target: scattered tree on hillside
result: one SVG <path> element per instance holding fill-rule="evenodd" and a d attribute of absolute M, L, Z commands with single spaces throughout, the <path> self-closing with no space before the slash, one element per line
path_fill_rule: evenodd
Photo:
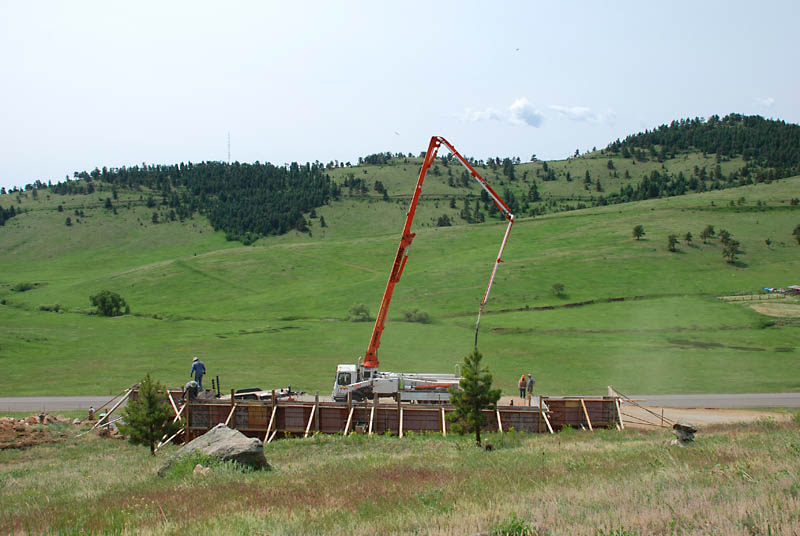
<path fill-rule="evenodd" d="M 562 283 L 554 283 L 551 288 L 551 292 L 552 292 L 554 296 L 559 296 L 563 295 L 565 289 L 565 285 Z"/>
<path fill-rule="evenodd" d="M 640 238 L 646 234 L 643 225 L 637 225 L 633 228 L 632 235 L 636 240 L 640 240 Z"/>
<path fill-rule="evenodd" d="M 800 224 L 799 224 L 794 228 L 793 233 L 792 233 L 799 246 L 800 244 Z"/>
<path fill-rule="evenodd" d="M 718 235 L 720 241 L 723 245 L 727 245 L 731 238 L 731 234 L 728 231 L 723 229 L 724 230 L 720 230 Z"/>
<path fill-rule="evenodd" d="M 124 314 L 129 314 L 130 308 L 124 299 L 119 294 L 107 290 L 103 290 L 97 294 L 89 297 L 92 305 L 97 307 L 100 314 L 110 317 L 117 316 Z"/>
<path fill-rule="evenodd" d="M 477 445 L 481 446 L 480 432 L 482 427 L 487 422 L 483 413 L 484 409 L 494 410 L 501 394 L 499 389 L 491 389 L 492 381 L 492 376 L 488 369 L 481 365 L 482 354 L 475 348 L 470 355 L 465 356 L 462 368 L 462 378 L 459 383 L 459 388 L 450 387 L 451 402 L 456 410 L 447 415 L 447 419 L 453 424 L 452 429 L 460 434 L 470 433 L 474 431 Z"/>
<path fill-rule="evenodd" d="M 686 242 L 687 246 L 690 246 L 693 240 L 693 237 L 691 232 L 687 232 L 684 237 L 684 241 Z"/>
<path fill-rule="evenodd" d="M 706 243 L 707 239 L 712 238 L 715 236 L 715 232 L 714 227 L 713 225 L 707 225 L 703 230 L 700 235 L 701 239 L 702 239 L 703 243 Z"/>
<path fill-rule="evenodd" d="M 677 235 L 671 233 L 668 237 L 668 249 L 671 253 L 676 251 L 676 246 L 679 242 Z"/>
<path fill-rule="evenodd" d="M 320 226 L 323 228 L 327 227 L 327 225 L 325 221 L 324 216 L 320 216 Z"/>
<path fill-rule="evenodd" d="M 65 225 L 68 227 L 72 226 L 72 222 L 71 217 L 67 216 L 65 220 Z"/>
<path fill-rule="evenodd" d="M 743 252 L 739 249 L 740 243 L 732 238 L 729 238 L 724 247 L 722 253 L 724 257 L 728 259 L 727 262 L 733 264 L 736 260 L 736 256 Z"/>
<path fill-rule="evenodd" d="M 148 372 L 140 384 L 137 398 L 129 400 L 123 412 L 123 424 L 119 424 L 120 431 L 129 437 L 130 443 L 149 445 L 151 454 L 155 455 L 156 444 L 163 437 L 168 437 L 174 434 L 180 427 L 180 423 L 173 421 L 173 411 L 168 401 L 165 388 L 158 382 L 153 382 Z"/>
<path fill-rule="evenodd" d="M 453 224 L 452 223 L 449 217 L 446 214 L 441 216 L 437 219 L 437 226 L 442 227 L 446 226 L 450 226 Z"/>

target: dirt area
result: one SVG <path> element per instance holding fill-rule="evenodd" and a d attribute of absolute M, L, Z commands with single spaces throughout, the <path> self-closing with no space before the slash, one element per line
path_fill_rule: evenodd
<path fill-rule="evenodd" d="M 63 441 L 66 437 L 64 426 L 77 426 L 82 423 L 62 416 L 52 416 L 48 414 L 36 414 L 24 418 L 0 417 L 0 450 L 11 448 L 23 448 L 51 442 Z M 62 423 L 63 426 L 54 426 Z"/>
<path fill-rule="evenodd" d="M 791 420 L 792 416 L 786 413 L 763 411 L 728 409 L 667 408 L 651 407 L 646 408 L 638 407 L 624 403 L 621 409 L 623 419 L 627 427 L 634 428 L 654 428 L 653 424 L 661 426 L 660 418 L 663 411 L 666 426 L 671 422 L 685 422 L 696 426 L 700 428 L 704 425 L 738 423 L 772 419 L 776 422 L 783 422 Z"/>
<path fill-rule="evenodd" d="M 788 318 L 796 318 L 800 317 L 800 304 L 778 303 L 760 303 L 751 305 L 752 309 L 761 314 L 773 317 Z"/>

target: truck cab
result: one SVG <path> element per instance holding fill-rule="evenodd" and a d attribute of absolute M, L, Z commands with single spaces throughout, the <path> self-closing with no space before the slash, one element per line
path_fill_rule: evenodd
<path fill-rule="evenodd" d="M 351 386 L 358 382 L 357 371 L 356 365 L 352 364 L 338 364 L 337 369 L 336 378 L 334 383 L 332 396 L 335 401 L 343 401 L 347 399 L 348 392 L 351 392 Z"/>

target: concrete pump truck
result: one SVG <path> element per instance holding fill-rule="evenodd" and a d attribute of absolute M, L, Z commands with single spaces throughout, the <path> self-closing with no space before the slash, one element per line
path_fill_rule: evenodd
<path fill-rule="evenodd" d="M 401 276 L 408 258 L 409 248 L 415 236 L 411 231 L 411 226 L 420 197 L 423 183 L 429 168 L 434 162 L 440 148 L 444 146 L 457 159 L 488 194 L 508 223 L 487 287 L 480 305 L 475 332 L 475 343 L 476 347 L 481 315 L 489 295 L 514 220 L 510 209 L 473 167 L 448 141 L 438 135 L 431 138 L 422 165 L 402 232 L 399 247 L 395 257 L 367 350 L 358 364 L 338 364 L 332 396 L 335 401 L 346 401 L 349 393 L 353 400 L 371 399 L 375 397 L 395 397 L 400 401 L 426 403 L 449 403 L 449 387 L 458 385 L 460 378 L 457 374 L 396 373 L 379 371 L 378 350 L 394 288 Z"/>

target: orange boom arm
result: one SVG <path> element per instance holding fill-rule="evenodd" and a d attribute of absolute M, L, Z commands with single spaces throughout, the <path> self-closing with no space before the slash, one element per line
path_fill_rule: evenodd
<path fill-rule="evenodd" d="M 369 345 L 363 359 L 363 367 L 369 369 L 375 369 L 379 368 L 378 350 L 395 284 L 399 281 L 407 261 L 410 246 L 415 236 L 411 231 L 411 226 L 419 200 L 423 184 L 428 170 L 435 160 L 439 149 L 443 145 L 454 155 L 488 194 L 509 223 L 498 255 L 493 269 L 489 284 L 482 300 L 476 326 L 476 346 L 477 344 L 477 331 L 482 311 L 487 300 L 502 253 L 508 238 L 509 233 L 514 221 L 514 217 L 509 208 L 488 184 L 448 141 L 439 136 L 433 136 L 430 141 L 428 149 L 424 159 L 404 225 L 398 249 L 375 323 Z"/>

